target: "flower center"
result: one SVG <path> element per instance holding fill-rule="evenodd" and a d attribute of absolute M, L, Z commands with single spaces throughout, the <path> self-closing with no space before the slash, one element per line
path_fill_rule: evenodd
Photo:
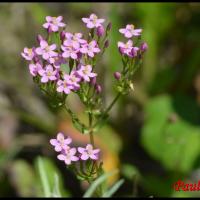
<path fill-rule="evenodd" d="M 53 24 L 56 25 L 57 25 L 57 22 L 56 17 L 53 17 L 52 20 Z"/>
<path fill-rule="evenodd" d="M 50 71 L 48 71 L 47 74 L 48 77 L 52 76 L 52 72 Z"/>

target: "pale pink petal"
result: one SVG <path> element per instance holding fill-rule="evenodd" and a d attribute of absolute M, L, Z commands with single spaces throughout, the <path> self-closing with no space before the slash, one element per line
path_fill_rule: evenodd
<path fill-rule="evenodd" d="M 42 55 L 43 54 L 43 50 L 39 47 L 38 48 L 37 47 L 35 51 L 38 55 Z"/>
<path fill-rule="evenodd" d="M 81 156 L 82 161 L 83 160 L 87 160 L 89 157 L 87 153 L 83 153 Z"/>
<path fill-rule="evenodd" d="M 77 151 L 76 148 L 71 148 L 70 151 L 70 155 L 74 155 L 76 152 Z"/>
<path fill-rule="evenodd" d="M 71 163 L 71 159 L 69 158 L 65 158 L 65 163 L 68 165 L 72 164 Z"/>
<path fill-rule="evenodd" d="M 63 17 L 62 16 L 58 16 L 56 19 L 57 22 L 61 22 L 63 19 Z"/>
<path fill-rule="evenodd" d="M 94 57 L 94 53 L 91 51 L 89 51 L 88 54 L 90 57 Z"/>
<path fill-rule="evenodd" d="M 85 23 L 87 23 L 91 21 L 87 18 L 82 18 L 82 21 Z"/>
<path fill-rule="evenodd" d="M 73 161 L 78 161 L 80 159 L 76 156 L 72 156 L 71 159 Z"/>
<path fill-rule="evenodd" d="M 48 23 L 44 23 L 43 26 L 43 27 L 47 29 L 50 25 L 50 23 L 46 22 Z"/>
<path fill-rule="evenodd" d="M 130 38 L 133 36 L 130 31 L 128 31 L 125 33 L 125 37 Z"/>
<path fill-rule="evenodd" d="M 100 149 L 94 149 L 93 152 L 95 154 L 99 153 L 100 151 Z"/>
<path fill-rule="evenodd" d="M 82 154 L 85 152 L 85 148 L 82 147 L 78 147 L 78 152 Z"/>
<path fill-rule="evenodd" d="M 63 92 L 64 89 L 63 86 L 58 86 L 60 87 L 57 87 L 56 91 L 57 89 L 57 92 Z"/>
<path fill-rule="evenodd" d="M 118 30 L 120 31 L 119 32 L 123 34 L 126 33 L 127 30 L 123 28 Z"/>
<path fill-rule="evenodd" d="M 51 145 L 56 146 L 58 143 L 59 142 L 55 139 L 51 139 L 50 142 Z"/>
<path fill-rule="evenodd" d="M 42 54 L 43 59 L 47 60 L 48 58 L 49 60 L 49 54 L 45 52 L 45 53 Z"/>
<path fill-rule="evenodd" d="M 98 158 L 98 156 L 93 154 L 94 155 L 90 155 L 90 158 L 94 160 L 97 160 Z"/>
<path fill-rule="evenodd" d="M 62 146 L 61 148 L 60 144 L 57 144 L 55 147 L 55 151 L 58 152 L 62 151 Z"/>
<path fill-rule="evenodd" d="M 72 139 L 68 137 L 69 138 L 65 139 L 64 143 L 67 145 L 69 145 L 72 141 Z"/>
<path fill-rule="evenodd" d="M 89 28 L 94 28 L 95 26 L 92 22 L 88 22 L 86 26 Z"/>
<path fill-rule="evenodd" d="M 61 132 L 60 131 L 57 135 L 57 140 L 59 141 L 64 140 L 64 134 Z"/>
<path fill-rule="evenodd" d="M 41 48 L 43 49 L 47 47 L 48 45 L 48 44 L 45 40 L 41 40 L 40 43 Z"/>
<path fill-rule="evenodd" d="M 41 79 L 41 82 L 44 83 L 48 82 L 48 77 L 47 76 L 43 76 Z"/>
<path fill-rule="evenodd" d="M 51 22 L 52 21 L 52 17 L 50 16 L 46 16 L 46 20 L 47 22 Z"/>
<path fill-rule="evenodd" d="M 60 160 L 65 160 L 66 156 L 62 154 L 60 154 L 56 157 Z"/>
<path fill-rule="evenodd" d="M 59 29 L 57 25 L 52 24 L 51 27 L 51 28 L 53 32 L 57 32 Z"/>

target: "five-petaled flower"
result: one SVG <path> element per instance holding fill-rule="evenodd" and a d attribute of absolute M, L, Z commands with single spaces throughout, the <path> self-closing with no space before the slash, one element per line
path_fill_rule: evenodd
<path fill-rule="evenodd" d="M 87 28 L 91 28 L 89 29 L 94 28 L 96 28 L 100 26 L 101 26 L 101 24 L 106 20 L 104 19 L 98 19 L 98 18 L 95 14 L 91 14 L 89 18 L 82 18 L 82 21 L 86 24 Z"/>
<path fill-rule="evenodd" d="M 56 44 L 48 45 L 47 41 L 43 40 L 41 41 L 40 42 L 40 47 L 36 48 L 36 50 L 35 50 L 38 55 L 42 55 L 42 56 L 44 60 L 48 60 L 50 57 L 54 57 L 58 55 L 58 53 L 54 51 L 56 48 Z"/>
<path fill-rule="evenodd" d="M 64 149 L 66 149 L 68 146 L 72 141 L 72 139 L 68 137 L 69 138 L 65 139 L 64 134 L 60 132 L 57 134 L 57 138 L 56 139 L 52 139 L 50 140 L 50 144 L 54 146 L 55 147 L 55 151 L 60 152 Z"/>
<path fill-rule="evenodd" d="M 75 71 L 73 71 L 69 74 L 71 75 L 66 74 L 64 75 L 64 79 L 67 81 L 68 85 L 72 87 L 73 90 L 78 90 L 80 88 L 80 84 L 79 83 L 81 80 L 81 78 L 77 76 L 77 72 Z"/>
<path fill-rule="evenodd" d="M 42 65 L 39 63 L 35 63 L 37 64 L 30 63 L 29 66 L 29 70 L 31 75 L 35 77 L 35 75 L 36 77 L 38 73 L 41 69 L 42 71 Z"/>
<path fill-rule="evenodd" d="M 23 52 L 21 54 L 27 61 L 31 61 L 34 57 L 35 56 L 34 49 L 35 48 L 29 48 L 25 47 Z"/>
<path fill-rule="evenodd" d="M 98 154 L 100 151 L 100 149 L 93 149 L 93 146 L 91 144 L 87 144 L 86 148 L 78 147 L 78 152 L 82 155 L 80 156 L 81 160 L 86 160 L 90 159 L 94 160 L 98 160 Z"/>
<path fill-rule="evenodd" d="M 142 29 L 135 29 L 134 26 L 135 25 L 129 24 L 125 26 L 127 27 L 125 28 L 119 29 L 119 32 L 123 34 L 125 34 L 123 35 L 127 38 L 130 38 L 134 36 L 140 36 L 142 31 Z"/>
<path fill-rule="evenodd" d="M 79 160 L 80 159 L 76 156 L 75 155 L 77 151 L 76 148 L 73 148 L 68 147 L 64 148 L 62 153 L 57 156 L 58 159 L 65 162 L 66 165 L 70 165 L 72 162 L 73 161 L 75 162 Z"/>
<path fill-rule="evenodd" d="M 97 74 L 92 72 L 92 66 L 90 65 L 85 65 L 87 66 L 81 65 L 80 69 L 78 71 L 77 69 L 77 74 L 82 78 L 83 78 L 84 81 L 88 82 L 91 80 L 89 79 L 97 76 Z"/>
<path fill-rule="evenodd" d="M 89 57 L 94 57 L 95 54 L 100 52 L 100 50 L 96 41 L 94 40 L 89 43 L 83 44 L 81 50 L 80 48 L 80 52 L 84 54 L 88 54 Z"/>
<path fill-rule="evenodd" d="M 47 22 L 43 24 L 43 27 L 47 29 L 49 29 L 50 27 L 51 31 L 56 32 L 59 30 L 59 27 L 65 27 L 66 24 L 62 22 L 63 18 L 62 16 L 55 17 L 47 16 L 46 19 Z"/>
<path fill-rule="evenodd" d="M 57 79 L 56 74 L 57 76 L 57 70 L 53 70 L 55 69 L 50 65 L 47 65 L 45 69 L 42 69 L 37 72 L 41 75 L 39 76 L 42 76 L 41 81 L 43 83 L 47 83 L 48 81 L 52 81 Z"/>

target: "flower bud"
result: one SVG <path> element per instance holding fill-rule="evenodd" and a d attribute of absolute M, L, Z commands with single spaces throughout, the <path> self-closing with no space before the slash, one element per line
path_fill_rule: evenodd
<path fill-rule="evenodd" d="M 49 26 L 47 30 L 48 34 L 52 33 L 52 30 L 50 26 Z"/>
<path fill-rule="evenodd" d="M 93 77 L 90 82 L 91 85 L 95 86 L 96 84 L 96 77 Z"/>
<path fill-rule="evenodd" d="M 133 47 L 131 50 L 130 54 L 129 52 L 130 57 L 134 58 L 135 57 L 137 56 L 137 50 L 139 50 Z"/>
<path fill-rule="evenodd" d="M 102 89 L 100 85 L 98 84 L 95 85 L 95 90 L 97 94 L 101 93 Z"/>
<path fill-rule="evenodd" d="M 65 38 L 65 32 L 63 31 L 60 32 L 60 38 L 62 42 Z"/>
<path fill-rule="evenodd" d="M 36 39 L 39 44 L 42 40 L 44 40 L 42 36 L 38 34 L 36 38 Z"/>
<path fill-rule="evenodd" d="M 110 31 L 112 27 L 112 23 L 110 21 L 106 28 L 106 31 Z"/>
<path fill-rule="evenodd" d="M 108 48 L 109 44 L 109 41 L 107 39 L 104 44 L 104 48 Z"/>
<path fill-rule="evenodd" d="M 104 35 L 105 31 L 103 26 L 98 26 L 97 29 L 97 36 L 100 37 Z"/>
<path fill-rule="evenodd" d="M 114 75 L 115 79 L 118 80 L 121 78 L 121 73 L 119 72 L 115 72 Z"/>
<path fill-rule="evenodd" d="M 148 46 L 146 42 L 143 42 L 140 47 L 140 49 L 143 53 L 144 52 L 148 49 Z"/>
<path fill-rule="evenodd" d="M 123 56 L 124 52 L 124 49 L 121 47 L 119 47 L 119 51 Z"/>

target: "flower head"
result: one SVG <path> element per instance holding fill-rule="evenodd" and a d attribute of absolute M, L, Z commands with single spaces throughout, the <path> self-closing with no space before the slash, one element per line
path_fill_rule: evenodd
<path fill-rule="evenodd" d="M 95 14 L 91 14 L 89 18 L 82 18 L 82 21 L 86 24 L 87 28 L 91 28 L 89 29 L 94 28 L 96 28 L 100 26 L 101 26 L 101 24 L 106 20 L 104 19 L 98 19 L 98 18 Z"/>
<path fill-rule="evenodd" d="M 83 160 L 89 160 L 87 159 L 97 160 L 98 158 L 98 154 L 100 151 L 100 149 L 93 149 L 93 146 L 91 144 L 87 144 L 86 148 L 78 147 L 78 152 L 81 153 L 81 157 L 79 157 Z"/>
<path fill-rule="evenodd" d="M 78 57 L 79 49 L 73 47 L 72 44 L 68 46 L 66 46 L 62 45 L 61 48 L 63 51 L 62 56 L 65 58 L 71 58 L 75 60 L 79 58 Z"/>
<path fill-rule="evenodd" d="M 134 36 L 140 36 L 142 31 L 142 29 L 135 29 L 134 26 L 135 25 L 129 24 L 125 26 L 127 27 L 125 28 L 119 29 L 119 32 L 123 34 L 125 34 L 123 35 L 127 38 L 130 38 Z"/>
<path fill-rule="evenodd" d="M 56 44 L 48 45 L 48 44 L 45 40 L 41 40 L 43 41 L 40 41 L 40 47 L 36 48 L 36 52 L 38 55 L 42 55 L 42 56 L 44 60 L 48 60 L 49 58 L 54 57 L 58 55 L 59 54 L 54 51 L 56 48 Z"/>
<path fill-rule="evenodd" d="M 65 25 L 67 25 L 62 22 L 63 18 L 62 16 L 55 17 L 47 16 L 46 19 L 47 22 L 43 24 L 43 27 L 47 29 L 49 29 L 53 32 L 57 32 L 59 29 L 59 27 L 65 27 Z"/>
<path fill-rule="evenodd" d="M 88 54 L 89 57 L 94 57 L 95 54 L 100 52 L 100 50 L 96 41 L 94 40 L 92 41 L 88 44 L 88 43 L 82 45 L 82 49 L 81 47 L 80 52 L 84 54 Z"/>
<path fill-rule="evenodd" d="M 74 87 L 69 84 L 69 82 L 68 78 L 64 75 L 64 80 L 58 80 L 57 85 L 57 92 L 64 92 L 65 94 L 69 94 L 70 93 L 73 88 L 74 90 Z"/>
<path fill-rule="evenodd" d="M 74 148 L 66 147 L 62 153 L 57 156 L 58 159 L 64 161 L 66 165 L 70 165 L 72 162 L 73 160 L 74 162 L 79 160 L 80 159 L 76 156 L 75 155 L 77 151 L 76 148 Z"/>
<path fill-rule="evenodd" d="M 29 70 L 31 75 L 33 76 L 37 76 L 38 72 L 43 69 L 42 68 L 42 67 L 40 63 L 36 63 L 36 64 L 31 63 L 30 65 L 29 63 Z"/>
<path fill-rule="evenodd" d="M 68 147 L 68 146 L 72 141 L 72 139 L 68 137 L 69 138 L 65 139 L 64 134 L 60 132 L 57 134 L 57 138 L 56 139 L 52 139 L 50 140 L 50 144 L 54 146 L 55 147 L 55 151 L 60 152 L 64 149 Z"/>
<path fill-rule="evenodd" d="M 69 76 L 67 73 L 66 75 L 65 73 L 64 78 L 67 82 L 67 84 L 73 88 L 73 90 L 78 90 L 80 87 L 79 83 L 81 80 L 81 78 L 77 76 L 77 75 L 76 71 L 72 71 Z"/>
<path fill-rule="evenodd" d="M 89 79 L 97 76 L 97 74 L 92 72 L 92 66 L 90 65 L 85 65 L 87 66 L 81 65 L 80 69 L 78 71 L 77 69 L 77 74 L 87 82 L 88 82 L 91 80 Z"/>
<path fill-rule="evenodd" d="M 35 54 L 34 52 L 34 48 L 29 48 L 25 47 L 23 52 L 21 53 L 22 57 L 23 57 L 27 60 L 30 61 L 34 58 Z"/>
<path fill-rule="evenodd" d="M 42 76 L 41 81 L 42 83 L 46 83 L 46 82 L 55 80 L 57 79 L 56 74 L 57 76 L 57 70 L 54 70 L 52 66 L 53 65 L 47 65 L 45 69 L 42 69 L 37 72 L 41 75 L 39 76 Z"/>

